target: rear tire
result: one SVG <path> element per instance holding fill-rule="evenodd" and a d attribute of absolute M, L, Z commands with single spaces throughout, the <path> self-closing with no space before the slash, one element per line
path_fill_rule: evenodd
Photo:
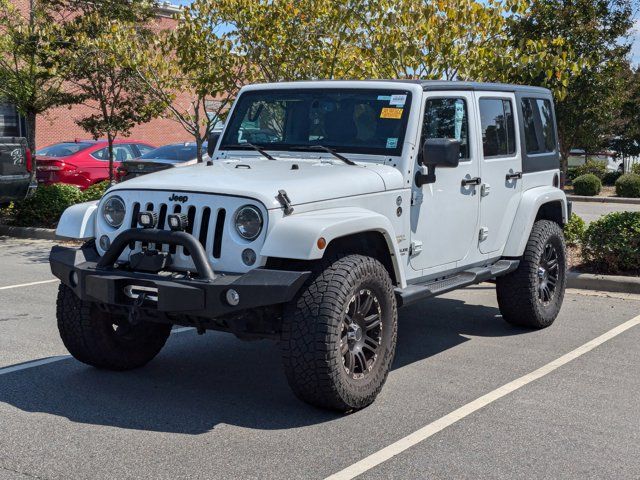
<path fill-rule="evenodd" d="M 60 284 L 57 301 L 57 318 L 60 335 L 65 346 L 74 358 L 86 364 L 99 368 L 121 371 L 137 368 L 145 365 L 158 354 L 166 342 L 172 328 L 170 324 L 153 323 L 141 321 L 135 325 L 129 324 L 127 318 L 111 314 L 100 309 L 97 304 L 80 300 L 68 286 Z"/>
<path fill-rule="evenodd" d="M 308 281 L 294 300 L 284 308 L 281 346 L 283 362 L 289 384 L 299 399 L 316 406 L 342 411 L 364 408 L 373 402 L 385 383 L 395 352 L 397 333 L 397 308 L 392 282 L 384 266 L 375 259 L 359 255 L 348 255 L 325 264 L 323 269 Z"/>
<path fill-rule="evenodd" d="M 534 223 L 524 254 L 517 269 L 513 272 L 496 280 L 498 305 L 504 319 L 511 324 L 539 329 L 548 327 L 555 321 L 562 305 L 566 286 L 566 248 L 562 229 L 557 223 L 547 220 L 541 220 Z"/>

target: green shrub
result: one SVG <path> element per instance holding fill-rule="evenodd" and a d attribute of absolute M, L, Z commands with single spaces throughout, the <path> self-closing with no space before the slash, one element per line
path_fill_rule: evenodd
<path fill-rule="evenodd" d="M 632 198 L 640 198 L 640 175 L 632 173 L 621 175 L 621 177 L 615 182 L 616 194 L 621 197 Z"/>
<path fill-rule="evenodd" d="M 602 184 L 605 185 L 610 186 L 614 186 L 618 178 L 622 175 L 620 172 L 616 171 L 607 171 L 602 179 Z"/>
<path fill-rule="evenodd" d="M 640 175 L 640 163 L 635 163 L 631 165 L 630 171 L 629 173 Z"/>
<path fill-rule="evenodd" d="M 611 213 L 590 224 L 584 233 L 582 253 L 585 263 L 590 264 L 598 271 L 606 273 L 640 272 L 640 212 L 631 212 L 627 211 Z"/>
<path fill-rule="evenodd" d="M 102 181 L 91 186 L 86 189 L 82 192 L 83 201 L 90 201 L 99 200 L 110 186 L 110 181 Z"/>
<path fill-rule="evenodd" d="M 52 227 L 56 225 L 61 215 L 65 209 L 72 205 L 83 201 L 83 196 L 81 191 L 77 187 L 65 184 L 40 185 L 33 196 L 15 204 L 14 213 L 14 223 L 18 225 L 27 226 Z"/>
<path fill-rule="evenodd" d="M 602 185 L 600 179 L 596 175 L 592 174 L 584 174 L 574 179 L 572 183 L 574 190 L 575 195 L 587 196 L 594 196 L 600 193 Z"/>
<path fill-rule="evenodd" d="M 581 176 L 588 174 L 592 174 L 601 179 L 605 176 L 607 163 L 602 161 L 588 160 L 582 165 L 575 167 L 574 172 L 574 179 Z"/>
<path fill-rule="evenodd" d="M 566 179 L 570 181 L 574 180 L 578 176 L 578 171 L 576 167 L 569 167 L 567 170 Z"/>
<path fill-rule="evenodd" d="M 585 223 L 583 219 L 574 213 L 572 213 L 569 221 L 565 224 L 564 229 L 564 234 L 567 245 L 571 246 L 575 246 L 581 243 L 584 235 L 585 229 Z"/>

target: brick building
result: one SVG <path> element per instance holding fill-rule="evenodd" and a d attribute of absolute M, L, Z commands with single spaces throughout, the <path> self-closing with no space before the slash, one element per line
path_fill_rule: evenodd
<path fill-rule="evenodd" d="M 76 105 L 69 107 L 62 107 L 51 110 L 36 118 L 36 145 L 38 149 L 56 142 L 90 138 L 90 135 L 77 125 L 75 121 L 87 114 L 89 108 L 83 105 Z M 134 127 L 129 138 L 137 140 L 142 140 L 157 146 L 172 142 L 193 140 L 178 123 L 169 118 L 157 118 L 148 123 Z M 24 136 L 26 126 L 24 120 L 17 115 L 14 108 L 10 105 L 0 103 L 0 136 Z M 171 28 L 176 24 L 172 16 L 179 8 L 167 2 L 158 5 L 156 23 L 159 29 Z M 15 5 L 19 7 L 25 16 L 29 13 L 30 0 L 13 0 Z M 188 99 L 183 98 L 175 101 L 182 102 Z"/>

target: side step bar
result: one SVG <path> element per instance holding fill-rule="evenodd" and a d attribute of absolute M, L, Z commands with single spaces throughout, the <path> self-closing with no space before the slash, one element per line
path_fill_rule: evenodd
<path fill-rule="evenodd" d="M 511 260 L 503 259 L 489 266 L 483 267 L 477 267 L 443 278 L 426 282 L 427 283 L 409 285 L 404 289 L 396 288 L 395 291 L 398 307 L 402 307 L 421 300 L 449 292 L 450 291 L 486 281 L 501 276 L 505 275 L 515 270 L 519 264 L 519 260 Z"/>

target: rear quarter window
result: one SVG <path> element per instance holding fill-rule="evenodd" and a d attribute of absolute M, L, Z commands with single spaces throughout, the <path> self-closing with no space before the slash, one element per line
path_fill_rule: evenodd
<path fill-rule="evenodd" d="M 526 152 L 531 155 L 549 153 L 555 152 L 557 148 L 555 126 L 551 101 L 547 99 L 533 98 L 523 98 L 521 101 Z"/>

